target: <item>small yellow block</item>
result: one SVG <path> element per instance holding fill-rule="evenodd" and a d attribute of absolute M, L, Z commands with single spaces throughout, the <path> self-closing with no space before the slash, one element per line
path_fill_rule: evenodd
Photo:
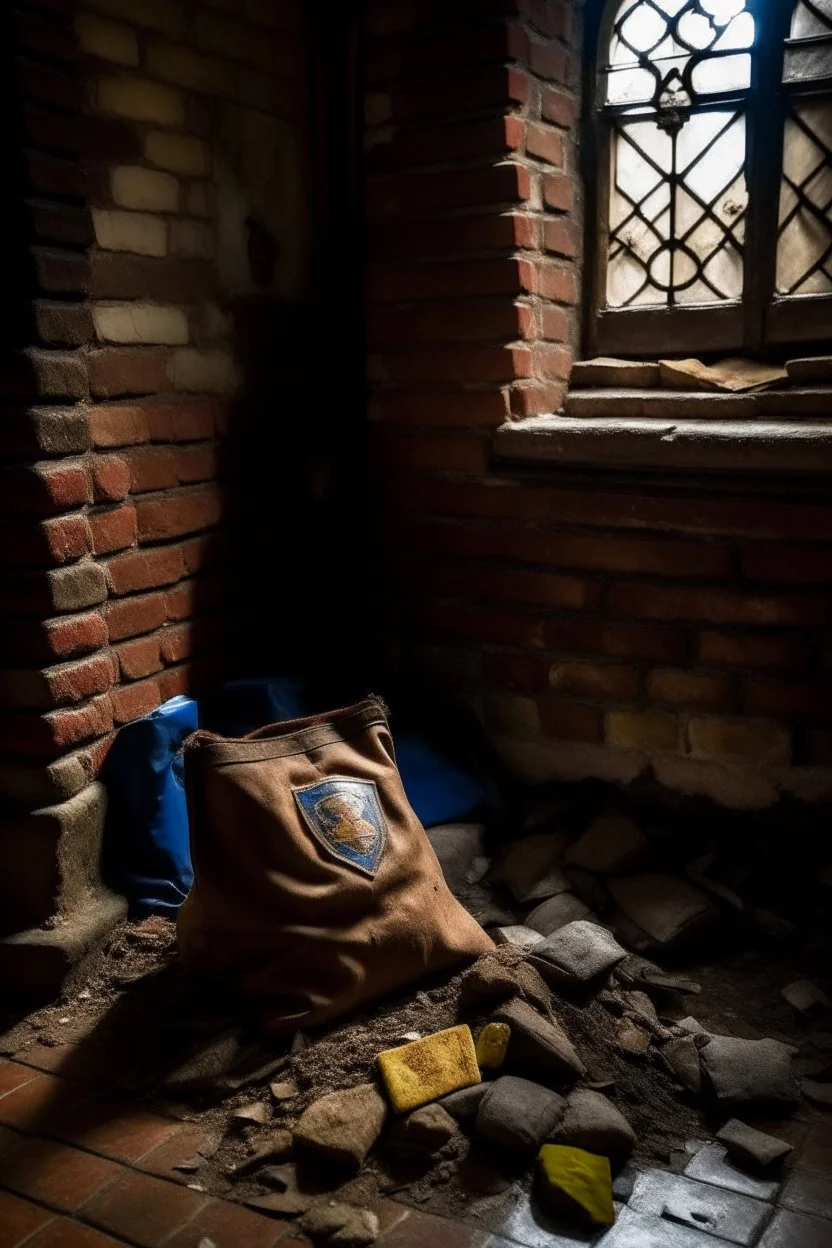
<path fill-rule="evenodd" d="M 544 1143 L 538 1156 L 539 1168 L 545 1190 L 542 1194 L 546 1200 L 560 1210 L 580 1215 L 595 1225 L 611 1225 L 615 1222 L 610 1165 L 607 1157 L 596 1155 L 577 1148 Z"/>
<path fill-rule="evenodd" d="M 396 1111 L 401 1112 L 416 1108 L 455 1091 L 481 1082 L 472 1034 L 468 1025 L 460 1025 L 379 1054 L 378 1063 L 391 1103 Z"/>
<path fill-rule="evenodd" d="M 480 1068 L 495 1070 L 501 1067 L 505 1059 L 511 1034 L 509 1024 L 497 1022 L 488 1022 L 478 1035 L 475 1048 L 477 1061 Z"/>

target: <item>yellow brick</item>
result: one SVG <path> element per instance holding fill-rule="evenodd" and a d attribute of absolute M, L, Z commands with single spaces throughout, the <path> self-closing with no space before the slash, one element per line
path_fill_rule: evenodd
<path fill-rule="evenodd" d="M 580 1216 L 593 1225 L 611 1226 L 615 1220 L 609 1159 L 579 1149 L 560 1145 L 544 1144 L 538 1156 L 539 1172 L 542 1184 L 541 1198 L 559 1210 Z"/>
<path fill-rule="evenodd" d="M 188 136 L 171 134 L 159 131 L 153 131 L 147 136 L 145 148 L 147 159 L 156 166 L 175 172 L 193 176 L 205 175 L 208 170 L 209 159 L 207 145 L 195 138 Z"/>
<path fill-rule="evenodd" d="M 497 1022 L 489 1022 L 482 1030 L 477 1037 L 475 1049 L 478 1064 L 481 1069 L 497 1070 L 502 1066 L 506 1056 L 511 1034 L 509 1024 Z"/>
<path fill-rule="evenodd" d="M 229 352 L 219 349 L 206 349 L 185 348 L 172 352 L 168 364 L 168 375 L 174 389 L 196 393 L 232 393 L 238 388 L 239 378 L 233 357 Z"/>
<path fill-rule="evenodd" d="M 90 55 L 128 67 L 139 66 L 139 51 L 136 33 L 128 26 L 107 20 L 90 13 L 86 13 L 76 16 L 75 25 L 80 49 Z"/>
<path fill-rule="evenodd" d="M 174 38 L 181 37 L 184 31 L 184 17 L 182 7 L 177 0 L 86 0 L 89 6 L 109 15 L 123 19 L 135 25 L 160 32 Z"/>
<path fill-rule="evenodd" d="M 164 219 L 145 213 L 114 210 L 92 209 L 93 225 L 98 246 L 104 250 L 129 252 L 135 254 L 161 257 L 167 253 L 167 225 Z"/>
<path fill-rule="evenodd" d="M 644 749 L 673 750 L 677 748 L 679 734 L 677 721 L 674 717 L 657 712 L 611 711 L 606 714 L 606 739 L 608 744 L 627 749 Z"/>
<path fill-rule="evenodd" d="M 378 1054 L 379 1068 L 392 1105 L 399 1112 L 410 1110 L 435 1100 L 456 1090 L 480 1083 L 481 1079 L 471 1032 L 467 1025 L 460 1025 L 397 1048 Z"/>
<path fill-rule="evenodd" d="M 160 42 L 152 45 L 148 50 L 148 67 L 151 73 L 167 82 L 196 91 L 213 95 L 226 96 L 234 94 L 235 84 L 234 70 L 230 66 L 215 58 L 202 55 L 182 46 Z"/>
<path fill-rule="evenodd" d="M 140 79 L 115 77 L 102 79 L 99 84 L 99 106 L 103 112 L 135 120 L 177 126 L 184 124 L 184 107 L 180 93 L 159 84 Z"/>
<path fill-rule="evenodd" d="M 113 169 L 111 177 L 113 200 L 119 207 L 143 211 L 158 212 L 177 212 L 179 205 L 179 181 L 171 174 L 138 166 L 121 165 Z"/>
<path fill-rule="evenodd" d="M 688 732 L 691 752 L 695 757 L 712 759 L 720 761 L 730 758 L 748 759 L 769 762 L 789 762 L 791 754 L 791 742 L 789 732 L 779 724 L 758 720 L 733 721 L 720 719 L 690 718 Z"/>
<path fill-rule="evenodd" d="M 171 251 L 177 255 L 189 258 L 211 258 L 214 254 L 214 235 L 212 227 L 206 221 L 186 219 L 180 219 L 171 222 L 170 243 Z"/>
<path fill-rule="evenodd" d="M 119 303 L 98 304 L 93 307 L 93 321 L 99 341 L 121 344 L 154 344 L 181 345 L 187 343 L 189 337 L 187 317 L 182 309 L 172 306 L 131 301 Z"/>

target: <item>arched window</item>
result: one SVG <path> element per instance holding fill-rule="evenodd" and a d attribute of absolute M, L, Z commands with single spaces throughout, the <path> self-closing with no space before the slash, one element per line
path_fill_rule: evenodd
<path fill-rule="evenodd" d="M 597 26 L 597 69 L 592 74 L 589 199 L 597 262 L 590 275 L 589 350 L 630 354 L 740 350 L 755 353 L 832 335 L 832 0 L 719 0 L 614 0 L 600 11 Z"/>

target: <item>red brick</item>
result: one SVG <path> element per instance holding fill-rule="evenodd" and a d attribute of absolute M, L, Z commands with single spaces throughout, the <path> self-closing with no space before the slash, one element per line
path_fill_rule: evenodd
<path fill-rule="evenodd" d="M 373 228 L 368 243 L 371 261 L 400 262 L 403 256 L 419 260 L 449 258 L 457 260 L 464 256 L 485 251 L 512 251 L 518 249 L 537 250 L 539 243 L 539 219 L 523 211 L 503 211 L 451 217 L 399 218 L 378 222 Z M 433 309 L 438 313 L 444 311 L 437 306 Z"/>
<path fill-rule="evenodd" d="M 4 1243 L 10 1248 L 18 1248 L 24 1240 L 31 1242 L 28 1238 L 53 1219 L 54 1215 L 47 1209 L 42 1209 L 26 1200 L 22 1200 L 8 1192 L 0 1192 L 0 1225 L 3 1229 Z"/>
<path fill-rule="evenodd" d="M 113 455 L 98 455 L 93 458 L 91 472 L 95 502 L 118 502 L 124 499 L 130 490 L 130 471 L 127 463 L 123 458 Z"/>
<path fill-rule="evenodd" d="M 194 673 L 191 665 L 185 665 L 180 667 L 173 667 L 162 671 L 158 677 L 162 700 L 166 701 L 173 697 L 190 694 L 194 687 Z"/>
<path fill-rule="evenodd" d="M 86 466 L 82 463 L 65 462 L 58 464 L 40 465 L 33 469 L 10 469 L 5 475 L 3 498 L 3 509 L 33 515 L 68 510 L 86 504 L 91 499 L 90 484 Z"/>
<path fill-rule="evenodd" d="M 525 127 L 521 118 L 513 116 L 495 116 L 482 119 L 446 124 L 439 121 L 427 126 L 397 129 L 392 135 L 389 142 L 377 142 L 367 151 L 366 162 L 369 172 L 388 174 L 427 165 L 434 166 L 441 162 L 468 159 L 479 156 L 499 156 L 523 147 Z"/>
<path fill-rule="evenodd" d="M 530 377 L 532 369 L 532 354 L 527 347 L 460 348 L 450 350 L 432 350 L 409 352 L 388 352 L 384 358 L 384 370 L 389 379 L 400 382 L 439 383 L 450 381 L 457 382 L 489 382 L 510 381 L 517 377 Z"/>
<path fill-rule="evenodd" d="M 571 269 L 560 268 L 553 264 L 543 264 L 536 272 L 536 292 L 543 298 L 570 305 L 574 305 L 577 301 L 577 287 L 574 273 Z"/>
<path fill-rule="evenodd" d="M 411 579 L 423 589 L 448 597 L 484 600 L 580 610 L 594 609 L 601 605 L 602 588 L 598 583 L 574 577 L 509 569 L 492 568 L 482 565 L 433 560 L 427 563 L 398 559 L 394 575 L 404 583 Z"/>
<path fill-rule="evenodd" d="M 212 526 L 218 522 L 222 513 L 222 499 L 218 490 L 205 488 L 160 499 L 139 500 L 136 505 L 139 535 L 142 540 L 157 541 L 190 533 Z"/>
<path fill-rule="evenodd" d="M 107 643 L 107 632 L 101 615 L 97 613 L 89 613 L 64 617 L 45 622 L 44 629 L 46 646 L 50 654 L 58 658 L 68 658 L 75 655 L 99 649 Z"/>
<path fill-rule="evenodd" d="M 564 347 L 538 343 L 533 350 L 535 373 L 539 377 L 564 380 L 568 379 L 572 367 L 573 355 L 571 350 Z"/>
<path fill-rule="evenodd" d="M 167 353 L 153 348 L 136 349 L 126 348 L 105 348 L 91 351 L 88 356 L 89 382 L 91 392 L 96 397 L 102 398 L 149 394 L 164 391 L 168 388 L 166 369 Z"/>
<path fill-rule="evenodd" d="M 574 204 L 574 183 L 570 177 L 561 173 L 552 173 L 544 175 L 543 182 L 543 198 L 545 206 L 550 209 L 563 212 L 571 212 Z"/>
<path fill-rule="evenodd" d="M 767 545 L 747 549 L 743 554 L 742 561 L 744 573 L 748 579 L 766 581 L 828 584 L 832 578 L 832 550 L 821 548 L 791 547 Z"/>
<path fill-rule="evenodd" d="M 87 704 L 77 708 L 57 710 L 43 717 L 43 721 L 51 747 L 59 752 L 96 737 L 102 736 L 111 731 L 113 726 L 112 715 L 108 697 L 106 695 L 94 698 Z"/>
<path fill-rule="evenodd" d="M 511 258 L 494 258 L 462 261 L 442 264 L 429 264 L 383 268 L 370 268 L 368 272 L 368 297 L 370 301 L 384 302 L 417 299 L 437 299 L 508 294 L 515 296 L 524 291 L 524 262 Z"/>
<path fill-rule="evenodd" d="M 145 493 L 177 486 L 179 480 L 173 452 L 167 448 L 144 448 L 129 453 L 126 457 L 130 472 L 130 489 L 133 494 Z"/>
<path fill-rule="evenodd" d="M 90 514 L 89 523 L 92 534 L 92 545 L 96 554 L 111 553 L 135 545 L 137 538 L 137 521 L 135 508 L 130 505 Z"/>
<path fill-rule="evenodd" d="M 118 595 L 165 586 L 179 580 L 185 572 L 181 549 L 176 546 L 128 552 L 109 559 L 105 565 L 110 592 Z"/>
<path fill-rule="evenodd" d="M 378 307 L 369 309 L 367 328 L 371 347 L 394 343 L 496 341 L 507 341 L 525 335 L 531 310 L 527 306 L 507 301 L 464 301 L 448 300 L 439 305 L 419 304 L 398 308 Z"/>
<path fill-rule="evenodd" d="M 202 536 L 190 539 L 182 543 L 183 558 L 186 574 L 190 575 L 198 571 L 216 564 L 220 558 L 222 547 L 222 539 L 218 533 L 210 533 Z"/>
<path fill-rule="evenodd" d="M 213 1200 L 190 1221 L 187 1226 L 165 1242 L 165 1248 L 192 1248 L 205 1240 L 231 1248 L 273 1248 L 279 1239 L 282 1248 L 301 1248 L 296 1241 L 281 1237 L 287 1234 L 285 1224 L 228 1201 Z"/>
<path fill-rule="evenodd" d="M 565 385 L 552 385 L 532 384 L 515 386 L 511 390 L 510 399 L 511 409 L 514 414 L 523 417 L 554 412 L 560 409 L 566 389 Z"/>
<path fill-rule="evenodd" d="M 57 1217 L 31 1239 L 26 1241 L 26 1248 L 122 1248 L 120 1242 L 105 1234 L 72 1220 Z"/>
<path fill-rule="evenodd" d="M 545 625 L 546 646 L 555 652 L 577 655 L 604 655 L 612 658 L 653 660 L 659 662 L 682 661 L 686 652 L 685 636 L 681 629 L 643 624 L 603 623 L 578 619 L 548 619 Z"/>
<path fill-rule="evenodd" d="M 117 641 L 130 636 L 153 631 L 163 625 L 167 618 L 167 599 L 164 593 L 128 597 L 116 602 L 109 602 L 104 609 L 104 617 L 111 641 Z"/>
<path fill-rule="evenodd" d="M 160 688 L 157 680 L 146 680 L 141 682 L 112 689 L 110 696 L 113 719 L 116 724 L 126 723 L 146 715 L 157 707 L 162 701 Z"/>
<path fill-rule="evenodd" d="M 546 735 L 557 738 L 587 743 L 600 743 L 602 739 L 602 726 L 600 712 L 594 707 L 578 704 L 560 702 L 540 701 L 539 708 L 541 727 Z"/>
<path fill-rule="evenodd" d="M 415 214 L 503 203 L 524 203 L 530 198 L 530 172 L 524 165 L 508 162 L 487 165 L 477 169 L 419 174 L 369 185 L 367 212 L 371 219 L 400 214 Z"/>
<path fill-rule="evenodd" d="M 145 409 L 152 441 L 198 441 L 212 437 L 218 417 L 223 409 L 223 404 L 213 401 L 184 400 L 177 402 L 157 403 L 149 404 Z"/>
<path fill-rule="evenodd" d="M 638 671 L 631 667 L 616 665 L 599 665 L 569 662 L 557 662 L 549 669 L 549 684 L 553 691 L 569 696 L 595 698 L 617 701 L 631 701 L 638 696 L 640 681 Z"/>
<path fill-rule="evenodd" d="M 578 231 L 574 223 L 567 218 L 545 219 L 543 226 L 543 244 L 545 249 L 550 252 L 568 258 L 574 258 L 578 253 L 580 244 Z"/>
<path fill-rule="evenodd" d="M 0 1097 L 4 1096 L 27 1083 L 37 1077 L 35 1071 L 26 1066 L 13 1061 L 1 1060 L 0 1065 Z"/>
<path fill-rule="evenodd" d="M 145 443 L 150 439 L 150 433 L 144 407 L 137 405 L 114 404 L 94 407 L 89 410 L 88 419 L 93 443 L 95 447 L 104 449 Z"/>
<path fill-rule="evenodd" d="M 577 114 L 577 103 L 575 99 L 559 90 L 547 86 L 542 88 L 541 99 L 541 114 L 545 120 L 567 128 L 573 125 Z"/>
<path fill-rule="evenodd" d="M 665 669 L 648 673 L 647 693 L 650 701 L 661 705 L 696 710 L 730 711 L 732 707 L 732 682 L 725 676 L 712 673 L 700 673 L 677 669 Z"/>
<path fill-rule="evenodd" d="M 570 342 L 573 324 L 571 315 L 568 311 L 561 307 L 550 304 L 543 304 L 540 308 L 540 333 L 543 338 L 551 341 L 562 342 Z"/>
<path fill-rule="evenodd" d="M 532 42 L 530 46 L 530 67 L 533 73 L 546 80 L 564 83 L 567 77 L 567 55 L 565 49 L 553 43 L 538 43 Z"/>
<path fill-rule="evenodd" d="M 529 123 L 526 129 L 526 151 L 528 155 L 539 159 L 549 164 L 560 167 L 563 163 L 563 140 L 559 132 L 547 126 L 534 123 Z"/>
<path fill-rule="evenodd" d="M 166 629 L 160 634 L 159 643 L 161 658 L 166 665 L 178 663 L 189 657 L 193 650 L 194 630 L 191 623 Z"/>
<path fill-rule="evenodd" d="M 496 644 L 523 647 L 538 647 L 542 645 L 543 626 L 538 613 L 445 604 L 434 602 L 416 601 L 407 605 L 408 620 L 420 635 L 426 633 Z"/>
<path fill-rule="evenodd" d="M 481 438 L 455 436 L 398 435 L 376 438 L 378 456 L 382 463 L 393 463 L 414 468 L 436 468 L 448 471 L 479 473 L 486 470 L 488 459 L 488 446 Z"/>
<path fill-rule="evenodd" d="M 64 1212 L 74 1211 L 120 1175 L 121 1167 L 103 1158 L 47 1140 L 34 1140 L 18 1150 L 3 1162 L 3 1184 L 13 1191 Z"/>
<path fill-rule="evenodd" d="M 806 638 L 749 633 L 724 633 L 709 631 L 702 634 L 699 640 L 698 655 L 703 663 L 729 667 L 791 671 L 805 670 L 809 662 L 809 646 Z"/>
<path fill-rule="evenodd" d="M 778 681 L 755 677 L 744 682 L 743 691 L 743 710 L 749 714 L 785 720 L 800 720 L 823 713 L 829 714 L 829 692 L 818 682 L 809 683 Z"/>
<path fill-rule="evenodd" d="M 453 74 L 440 79 L 434 78 L 424 83 L 401 85 L 391 94 L 394 120 L 412 121 L 434 117 L 452 118 L 456 115 L 479 112 L 495 106 L 503 108 L 511 101 L 524 104 L 530 95 L 527 76 L 517 69 L 495 66 L 467 72 L 456 70 Z"/>
<path fill-rule="evenodd" d="M 113 1234 L 145 1248 L 157 1248 L 180 1227 L 198 1213 L 209 1201 L 205 1195 L 151 1176 L 139 1174 L 129 1174 L 92 1200 L 84 1209 L 85 1219 Z"/>
<path fill-rule="evenodd" d="M 179 483 L 188 484 L 212 480 L 217 476 L 219 468 L 217 449 L 215 445 L 196 445 L 178 449 L 174 454 L 174 466 Z"/>
<path fill-rule="evenodd" d="M 178 620 L 185 619 L 193 615 L 197 608 L 197 601 L 201 587 L 199 582 L 191 580 L 179 585 L 173 590 L 169 591 L 166 597 L 166 611 L 168 620 Z"/>
<path fill-rule="evenodd" d="M 679 723 L 674 716 L 653 711 L 643 712 L 626 710 L 612 710 L 605 714 L 605 737 L 607 744 L 617 748 L 643 750 L 676 751 L 679 747 Z"/>
<path fill-rule="evenodd" d="M 807 625 L 826 622 L 828 615 L 825 603 L 817 598 L 791 596 L 771 597 L 720 589 L 619 583 L 611 587 L 611 608 L 626 615 L 671 620 L 699 620 L 709 622 L 766 625 Z"/>
<path fill-rule="evenodd" d="M 520 693 L 530 693 L 541 692 L 547 688 L 547 676 L 546 667 L 542 659 L 536 656 L 512 653 L 503 651 L 489 651 L 483 655 L 483 671 L 486 684 L 491 684 Z"/>
<path fill-rule="evenodd" d="M 77 703 L 107 691 L 113 683 L 114 677 L 113 663 L 108 655 L 98 655 L 45 673 L 46 682 L 53 704 Z"/>
<path fill-rule="evenodd" d="M 91 535 L 86 517 L 80 514 L 53 518 L 34 524 L 30 522 L 6 527 L 6 548 L 0 552 L 0 562 L 5 566 L 25 566 L 52 567 L 79 559 L 91 551 Z"/>
<path fill-rule="evenodd" d="M 392 424 L 445 425 L 493 428 L 503 423 L 508 414 L 503 394 L 497 389 L 470 392 L 412 391 L 403 390 L 375 394 L 371 411 Z"/>
<path fill-rule="evenodd" d="M 131 641 L 119 646 L 115 651 L 122 679 L 135 680 L 148 676 L 160 670 L 162 666 L 160 655 L 160 642 L 158 637 L 154 636 Z"/>
<path fill-rule="evenodd" d="M 13 1127 L 27 1134 L 35 1134 L 51 1127 L 60 1116 L 91 1097 L 90 1091 L 70 1082 L 50 1075 L 28 1072 L 32 1077 L 0 1098 L 0 1123 Z"/>

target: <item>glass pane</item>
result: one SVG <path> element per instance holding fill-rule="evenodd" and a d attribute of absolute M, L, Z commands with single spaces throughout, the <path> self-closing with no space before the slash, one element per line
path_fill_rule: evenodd
<path fill-rule="evenodd" d="M 607 274 L 607 302 L 609 307 L 690 304 L 733 301 L 741 297 L 743 281 L 743 248 L 747 199 L 745 180 L 745 114 L 721 110 L 691 114 L 677 133 L 661 129 L 652 118 L 619 124 L 614 130 L 612 150 L 609 252 Z"/>
<path fill-rule="evenodd" d="M 802 102 L 794 106 L 786 123 L 780 202 L 780 226 L 777 260 L 777 292 L 783 295 L 832 292 L 832 100 Z"/>

